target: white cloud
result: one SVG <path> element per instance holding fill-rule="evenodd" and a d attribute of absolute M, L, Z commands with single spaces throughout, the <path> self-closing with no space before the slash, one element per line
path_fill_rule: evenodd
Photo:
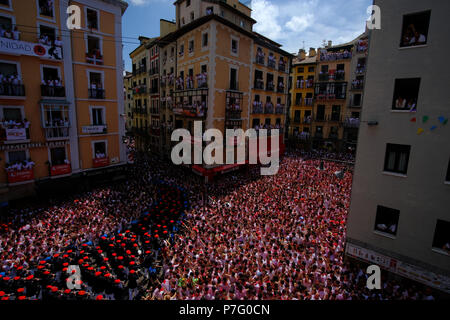
<path fill-rule="evenodd" d="M 141 6 L 146 5 L 150 2 L 147 0 L 129 0 L 132 5 Z"/>
<path fill-rule="evenodd" d="M 254 30 L 282 44 L 285 51 L 292 52 L 297 52 L 299 48 L 303 47 L 303 41 L 306 48 L 321 46 L 323 40 L 332 40 L 334 44 L 350 41 L 364 31 L 367 6 L 371 5 L 373 0 L 335 0 L 331 1 L 327 0 L 253 0 L 251 5 L 252 9 L 252 16 L 257 22 L 254 27 Z"/>
<path fill-rule="evenodd" d="M 307 14 L 303 16 L 293 16 L 285 25 L 287 28 L 294 32 L 300 32 L 304 30 L 308 27 L 313 23 L 314 17 L 312 14 Z"/>
<path fill-rule="evenodd" d="M 277 20 L 279 16 L 279 10 L 278 6 L 274 4 L 267 0 L 252 0 L 252 16 L 258 23 L 254 27 L 255 31 L 275 40 L 280 38 L 282 29 L 280 25 Z"/>

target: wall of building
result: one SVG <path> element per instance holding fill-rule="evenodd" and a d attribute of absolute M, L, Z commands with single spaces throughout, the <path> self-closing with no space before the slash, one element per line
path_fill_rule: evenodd
<path fill-rule="evenodd" d="M 382 14 L 382 29 L 372 31 L 370 43 L 363 108 L 352 193 L 352 201 L 348 220 L 347 235 L 348 241 L 411 264 L 450 275 L 450 267 L 448 254 L 438 252 L 432 248 L 437 219 L 450 221 L 449 185 L 444 183 L 450 157 L 448 146 L 450 135 L 450 126 L 439 125 L 438 116 L 448 117 L 450 105 L 450 93 L 447 89 L 447 74 L 442 69 L 449 47 L 445 29 L 450 3 L 445 1 L 428 2 L 403 0 L 397 1 L 378 0 L 374 3 L 380 6 Z M 400 48 L 403 16 L 407 14 L 426 11 L 431 9 L 431 17 L 428 34 L 428 43 L 424 46 Z M 416 113 L 392 110 L 395 79 L 421 77 Z M 407 175 L 387 173 L 383 172 L 387 142 L 411 146 Z M 400 210 L 397 232 L 396 236 L 387 236 L 374 231 L 377 208 L 380 205 Z M 377 126 L 368 126 L 368 121 L 377 121 Z M 422 123 L 425 115 L 431 119 L 426 123 Z M 417 135 L 418 128 L 423 128 L 425 132 Z M 429 130 L 433 124 L 439 127 L 433 131 Z M 414 117 L 417 121 L 411 122 Z"/>

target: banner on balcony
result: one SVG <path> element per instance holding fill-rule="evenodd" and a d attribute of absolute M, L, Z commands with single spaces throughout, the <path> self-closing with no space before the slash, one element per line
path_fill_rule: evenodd
<path fill-rule="evenodd" d="M 24 128 L 14 128 L 10 129 L 6 129 L 6 135 L 7 141 L 13 141 L 26 140 L 27 138 L 26 133 L 26 129 Z"/>
<path fill-rule="evenodd" d="M 71 165 L 69 164 L 64 164 L 62 165 L 56 165 L 51 167 L 51 176 L 55 176 L 69 174 L 71 173 Z"/>
<path fill-rule="evenodd" d="M 27 170 L 13 171 L 9 171 L 8 174 L 8 182 L 11 183 L 15 183 L 33 180 L 34 178 L 33 170 L 31 169 Z"/>
<path fill-rule="evenodd" d="M 4 38 L 0 38 L 0 53 L 6 54 L 34 56 L 46 59 L 63 60 L 62 47 L 53 46 L 49 46 L 37 43 L 26 42 L 22 41 Z"/>

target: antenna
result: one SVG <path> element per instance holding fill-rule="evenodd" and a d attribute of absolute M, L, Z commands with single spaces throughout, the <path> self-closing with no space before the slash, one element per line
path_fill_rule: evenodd
<path fill-rule="evenodd" d="M 305 41 L 302 41 L 303 45 L 303 50 L 305 50 Z"/>

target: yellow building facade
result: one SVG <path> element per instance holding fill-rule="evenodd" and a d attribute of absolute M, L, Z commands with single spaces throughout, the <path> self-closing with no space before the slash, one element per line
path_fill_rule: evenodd
<path fill-rule="evenodd" d="M 203 131 L 214 127 L 224 133 L 226 129 L 271 128 L 284 129 L 286 120 L 287 88 L 291 55 L 281 49 L 280 45 L 252 31 L 252 27 L 255 22 L 250 16 L 252 10 L 238 1 L 224 2 L 200 0 L 185 1 L 175 1 L 176 11 L 176 30 L 158 40 L 160 48 L 160 109 L 161 149 L 165 155 L 169 155 L 173 144 L 169 138 L 173 129 L 184 128 L 194 134 L 194 121 L 202 121 Z M 253 103 L 256 100 L 264 101 L 262 112 L 254 112 Z M 263 77 L 263 90 L 255 86 L 255 74 Z M 265 53 L 265 57 L 260 63 L 256 63 L 257 52 Z"/>
<path fill-rule="evenodd" d="M 309 56 L 306 56 L 305 50 L 301 49 L 298 56 L 293 59 L 291 71 L 292 83 L 290 94 L 291 94 L 290 122 L 289 135 L 291 139 L 302 141 L 308 143 L 312 129 L 311 131 L 314 97 L 314 85 L 316 80 L 317 60 L 316 50 L 312 47 L 309 52 Z"/>
<path fill-rule="evenodd" d="M 121 141 L 124 134 L 123 109 L 122 56 L 120 43 L 114 39 L 121 38 L 121 18 L 127 6 L 123 1 L 82 0 L 69 3 L 80 7 L 81 29 L 69 30 L 66 25 L 68 1 L 22 1 L 8 0 L 0 4 L 0 18 L 4 27 L 0 41 L 0 104 L 1 122 L 0 165 L 3 169 L 0 173 L 1 199 L 8 200 L 23 196 L 35 189 L 35 185 L 56 179 L 81 175 L 102 168 L 116 167 L 126 162 L 125 147 Z"/>

